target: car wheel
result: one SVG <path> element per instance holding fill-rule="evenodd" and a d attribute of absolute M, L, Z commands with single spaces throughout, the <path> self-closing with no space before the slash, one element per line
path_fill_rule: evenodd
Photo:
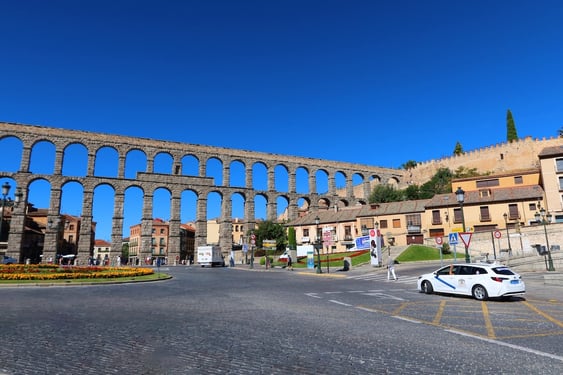
<path fill-rule="evenodd" d="M 433 293 L 433 289 L 432 284 L 428 281 L 423 281 L 421 287 L 422 287 L 422 291 L 427 294 L 431 294 Z"/>
<path fill-rule="evenodd" d="M 488 296 L 488 294 L 486 290 L 483 286 L 479 285 L 477 285 L 473 287 L 472 294 L 474 298 L 480 301 L 482 301 L 487 300 Z"/>

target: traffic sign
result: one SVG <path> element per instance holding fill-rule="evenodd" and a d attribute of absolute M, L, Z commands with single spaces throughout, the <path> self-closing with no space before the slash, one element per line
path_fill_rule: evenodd
<path fill-rule="evenodd" d="M 500 231 L 498 230 L 496 230 L 493 232 L 494 238 L 499 239 L 500 239 L 502 235 Z"/>
<path fill-rule="evenodd" d="M 469 246 L 471 239 L 472 233 L 470 232 L 466 232 L 464 233 L 460 233 L 460 236 L 463 242 L 466 247 L 470 247 Z"/>
<path fill-rule="evenodd" d="M 263 247 L 266 248 L 275 248 L 277 245 L 277 241 L 275 240 L 263 240 Z"/>
<path fill-rule="evenodd" d="M 435 237 L 435 241 L 437 245 L 442 245 L 443 241 L 442 237 Z"/>
<path fill-rule="evenodd" d="M 458 237 L 458 233 L 457 232 L 453 232 L 449 234 L 449 244 L 454 245 L 459 243 Z"/>

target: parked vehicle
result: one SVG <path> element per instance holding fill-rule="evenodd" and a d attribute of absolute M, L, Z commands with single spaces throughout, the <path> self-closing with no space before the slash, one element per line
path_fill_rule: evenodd
<path fill-rule="evenodd" d="M 462 264 L 454 264 L 443 267 L 431 273 L 425 274 L 420 276 L 417 282 L 418 290 L 427 294 L 436 293 L 453 294 L 473 296 L 476 300 L 486 300 L 489 298 L 513 296 L 514 295 L 521 295 L 525 293 L 525 284 L 520 275 L 511 270 L 509 267 L 496 263 L 492 264 L 486 263 L 475 263 L 469 264 L 466 263 Z"/>
<path fill-rule="evenodd" d="M 18 262 L 17 259 L 14 258 L 9 256 L 4 255 L 0 255 L 1 260 L 1 264 L 5 264 L 7 265 L 11 264 L 15 264 Z"/>
<path fill-rule="evenodd" d="M 208 266 L 212 267 L 215 266 L 219 266 L 224 267 L 225 263 L 224 258 L 222 254 L 220 246 L 199 246 L 197 249 L 197 263 L 203 267 Z"/>

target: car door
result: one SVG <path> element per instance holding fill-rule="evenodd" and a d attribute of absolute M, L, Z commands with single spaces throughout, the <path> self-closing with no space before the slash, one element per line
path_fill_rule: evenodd
<path fill-rule="evenodd" d="M 436 275 L 434 285 L 434 289 L 436 292 L 447 293 L 457 293 L 457 280 L 458 276 L 456 274 L 459 270 L 459 265 L 449 265 L 451 266 L 444 267 L 436 272 Z"/>
<path fill-rule="evenodd" d="M 468 265 L 460 265 L 456 271 L 456 292 L 462 294 L 471 294 L 472 285 L 473 285 L 475 281 L 475 277 L 473 267 Z"/>

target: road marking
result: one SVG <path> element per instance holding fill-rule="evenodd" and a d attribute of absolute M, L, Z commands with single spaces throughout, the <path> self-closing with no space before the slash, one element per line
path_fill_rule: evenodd
<path fill-rule="evenodd" d="M 439 325 L 445 308 L 446 302 L 445 300 L 442 300 L 439 305 L 438 310 L 432 322 L 432 324 L 437 325 Z"/>
<path fill-rule="evenodd" d="M 518 350 L 550 358 L 558 360 L 563 362 L 563 357 L 549 353 L 543 352 L 536 350 L 516 345 L 496 340 L 473 335 L 468 333 L 449 329 L 445 331 L 460 335 L 477 339 L 483 341 L 495 344 L 512 348 Z"/>
<path fill-rule="evenodd" d="M 306 293 L 304 294 L 310 297 L 321 299 L 323 297 L 318 296 L 317 293 Z"/>
<path fill-rule="evenodd" d="M 481 305 L 483 314 L 484 322 L 485 320 L 485 325 L 489 338 L 495 339 L 497 337 L 496 336 L 493 325 L 491 321 L 489 312 L 487 304 L 483 301 L 482 300 Z"/>
<path fill-rule="evenodd" d="M 391 316 L 394 318 L 405 321 L 417 324 L 422 324 L 422 322 L 417 320 L 407 318 L 399 316 Z"/>
<path fill-rule="evenodd" d="M 388 294 L 379 292 L 374 292 L 376 293 L 364 293 L 365 295 L 377 297 L 377 298 L 390 299 L 400 301 L 404 301 L 404 299 Z"/>
<path fill-rule="evenodd" d="M 529 308 L 543 317 L 553 323 L 559 326 L 559 327 L 563 327 L 563 322 L 560 321 L 554 318 L 540 310 L 526 301 L 521 302 Z"/>
<path fill-rule="evenodd" d="M 345 303 L 334 300 L 329 300 L 329 302 L 330 302 L 341 305 L 349 307 L 352 306 L 352 305 Z"/>

